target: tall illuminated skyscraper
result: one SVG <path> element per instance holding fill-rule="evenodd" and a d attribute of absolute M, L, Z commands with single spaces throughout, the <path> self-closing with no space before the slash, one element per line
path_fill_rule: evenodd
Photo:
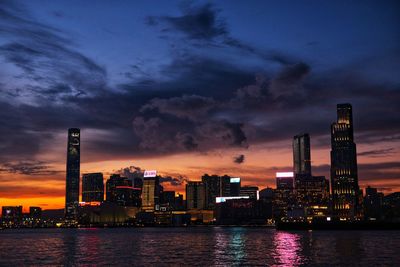
<path fill-rule="evenodd" d="M 67 156 L 66 175 L 66 187 L 65 210 L 65 218 L 68 220 L 76 220 L 77 218 L 79 202 L 79 195 L 80 173 L 80 129 L 76 128 L 70 128 L 68 131 Z"/>
<path fill-rule="evenodd" d="M 358 175 L 357 168 L 356 145 L 353 138 L 353 127 L 352 106 L 349 104 L 337 104 L 337 122 L 332 124 L 331 129 L 331 180 L 333 207 L 334 215 L 344 219 L 352 219 L 358 215 L 359 207 L 358 208 L 359 194 Z"/>
<path fill-rule="evenodd" d="M 307 176 L 311 176 L 311 162 L 310 143 L 310 139 L 309 134 L 306 133 L 304 134 L 294 136 L 293 141 L 293 152 L 294 168 L 294 172 L 295 176 L 300 175 Z"/>

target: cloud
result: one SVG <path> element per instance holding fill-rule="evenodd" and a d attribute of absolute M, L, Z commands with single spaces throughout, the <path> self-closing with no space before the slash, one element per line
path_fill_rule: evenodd
<path fill-rule="evenodd" d="M 161 38 L 166 38 L 166 34 L 170 38 L 174 39 L 174 34 L 179 34 L 183 35 L 185 39 L 189 41 L 188 45 L 192 45 L 195 48 L 214 48 L 219 49 L 230 48 L 262 59 L 271 62 L 277 63 L 283 65 L 293 64 L 295 60 L 291 57 L 273 50 L 265 51 L 244 43 L 238 39 L 231 36 L 226 20 L 220 16 L 220 10 L 210 3 L 206 3 L 201 5 L 188 4 L 183 6 L 181 16 L 150 16 L 146 17 L 145 22 L 148 26 L 155 27 L 160 27 L 163 34 Z"/>
<path fill-rule="evenodd" d="M 395 152 L 394 148 L 388 148 L 386 149 L 380 149 L 365 151 L 357 153 L 358 156 L 377 157 L 384 157 L 388 155 L 394 154 Z"/>
<path fill-rule="evenodd" d="M 45 162 L 39 161 L 19 161 L 21 162 L 7 163 L 0 164 L 0 173 L 22 174 L 25 175 L 52 175 L 61 173 L 61 171 L 55 170 Z"/>
<path fill-rule="evenodd" d="M 245 155 L 241 154 L 242 155 L 235 156 L 233 160 L 233 162 L 239 164 L 243 163 L 245 159 Z"/>

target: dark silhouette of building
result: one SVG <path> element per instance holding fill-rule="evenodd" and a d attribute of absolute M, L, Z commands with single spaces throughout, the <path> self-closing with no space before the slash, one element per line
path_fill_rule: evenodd
<path fill-rule="evenodd" d="M 240 177 L 239 179 L 239 183 L 233 183 L 231 187 L 231 177 L 227 175 L 222 176 L 206 174 L 202 176 L 202 181 L 204 185 L 205 189 L 205 209 L 214 210 L 216 202 L 216 197 L 225 196 L 232 196 L 232 194 L 239 197 L 240 191 Z"/>
<path fill-rule="evenodd" d="M 205 187 L 203 182 L 197 181 L 189 181 L 186 185 L 186 196 L 187 208 L 188 210 L 193 209 L 197 209 L 201 210 L 205 208 Z"/>
<path fill-rule="evenodd" d="M 258 187 L 254 186 L 244 186 L 240 188 L 240 196 L 249 196 L 250 199 L 259 199 L 259 192 Z"/>
<path fill-rule="evenodd" d="M 132 187 L 132 181 L 125 177 L 123 177 L 119 174 L 114 174 L 110 176 L 110 177 L 106 182 L 106 201 L 116 203 L 117 201 L 117 186 L 127 186 Z"/>
<path fill-rule="evenodd" d="M 101 173 L 90 173 L 86 174 L 83 174 L 82 179 L 82 201 L 85 202 L 100 202 L 104 201 L 104 187 L 103 174 Z"/>
<path fill-rule="evenodd" d="M 202 181 L 204 185 L 205 189 L 205 208 L 210 210 L 214 209 L 216 197 L 220 196 L 220 187 L 221 189 L 220 181 L 220 177 L 217 175 L 210 175 L 206 174 L 202 176 Z"/>
<path fill-rule="evenodd" d="M 228 180 L 230 180 L 230 191 L 229 196 L 238 196 L 240 195 L 241 185 L 241 178 L 237 177 L 232 177 Z"/>
<path fill-rule="evenodd" d="M 76 128 L 70 128 L 68 131 L 67 154 L 66 177 L 66 188 L 65 211 L 65 218 L 68 220 L 76 220 L 78 215 L 79 197 L 80 173 L 80 129 Z"/>
<path fill-rule="evenodd" d="M 353 219 L 359 215 L 359 191 L 357 165 L 356 143 L 354 143 L 353 132 L 353 127 L 352 106 L 349 104 L 337 104 L 337 121 L 331 125 L 331 178 L 333 209 L 334 215 L 342 219 Z"/>
<path fill-rule="evenodd" d="M 168 207 L 172 209 L 175 209 L 175 191 L 163 191 L 160 196 L 160 205 L 162 205 Z"/>
<path fill-rule="evenodd" d="M 293 152 L 294 172 L 295 176 L 300 175 L 311 176 L 311 160 L 310 143 L 310 139 L 309 134 L 306 133 L 304 134 L 294 136 L 293 141 Z"/>
<path fill-rule="evenodd" d="M 29 209 L 29 217 L 32 219 L 37 220 L 41 219 L 42 213 L 42 209 L 39 207 L 35 207 L 31 206 Z"/>
<path fill-rule="evenodd" d="M 379 193 L 377 189 L 378 188 L 373 188 L 369 186 L 366 189 L 366 193 L 364 199 L 363 198 L 364 210 L 364 215 L 365 219 L 370 220 L 380 220 L 382 216 L 383 196 L 384 198 L 383 193 Z"/>

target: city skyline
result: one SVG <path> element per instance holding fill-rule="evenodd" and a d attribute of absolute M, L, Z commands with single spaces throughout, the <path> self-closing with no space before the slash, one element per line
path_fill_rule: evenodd
<path fill-rule="evenodd" d="M 67 2 L 41 1 L 21 2 L 4 1 L 0 3 L 0 61 L 3 67 L 0 71 L 0 132 L 4 138 L 0 151 L 0 206 L 40 206 L 45 209 L 64 208 L 65 202 L 66 129 L 74 127 L 81 128 L 80 174 L 102 172 L 105 180 L 115 173 L 125 175 L 136 168 L 156 170 L 165 178 L 162 183 L 165 189 L 185 193 L 185 180 L 200 181 L 204 173 L 242 177 L 242 185 L 274 188 L 276 171 L 293 171 L 293 136 L 308 132 L 311 140 L 312 173 L 330 179 L 330 125 L 336 121 L 336 103 L 351 103 L 353 107 L 354 140 L 357 144 L 358 182 L 363 190 L 368 184 L 386 193 L 400 191 L 399 80 L 397 76 L 400 37 L 396 28 L 398 5 L 389 1 L 384 6 L 373 2 L 354 2 L 345 7 L 332 2 L 322 7 L 311 0 L 309 6 L 293 3 L 281 15 L 285 17 L 295 16 L 291 22 L 280 22 L 273 14 L 274 10 L 282 10 L 283 5 L 272 1 L 268 7 L 258 2 L 251 7 L 239 3 L 177 2 L 152 6 L 145 2 L 112 4 L 100 1 L 93 12 L 90 4 L 66 8 Z M 294 21 L 302 21 L 302 32 L 293 25 Z M 238 21 L 241 16 L 249 22 Z"/>

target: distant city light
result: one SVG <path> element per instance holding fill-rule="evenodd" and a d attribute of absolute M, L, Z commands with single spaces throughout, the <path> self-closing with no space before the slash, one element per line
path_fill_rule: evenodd
<path fill-rule="evenodd" d="M 276 177 L 280 178 L 287 177 L 294 177 L 294 173 L 292 172 L 277 172 L 276 175 Z"/>
<path fill-rule="evenodd" d="M 216 197 L 216 203 L 222 203 L 227 201 L 225 200 L 241 199 L 249 199 L 249 196 L 233 196 L 231 197 Z"/>
<path fill-rule="evenodd" d="M 157 173 L 157 171 L 155 170 L 149 170 L 144 172 L 144 177 L 156 177 Z"/>
<path fill-rule="evenodd" d="M 236 177 L 238 178 L 230 178 L 230 183 L 240 183 L 241 179 L 242 178 Z"/>

